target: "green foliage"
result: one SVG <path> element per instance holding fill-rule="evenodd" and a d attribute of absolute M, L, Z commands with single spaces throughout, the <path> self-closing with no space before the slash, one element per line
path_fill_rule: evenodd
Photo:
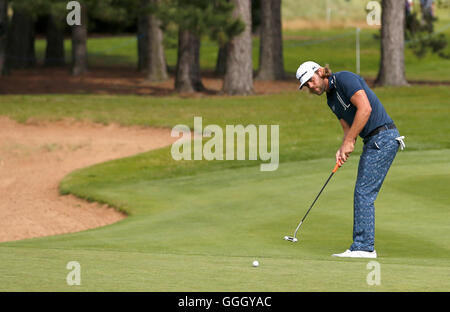
<path fill-rule="evenodd" d="M 129 23 L 134 21 L 132 19 L 130 22 L 129 16 L 129 12 L 122 1 L 111 0 L 107 0 L 97 1 L 88 1 L 88 8 L 91 13 L 90 14 L 103 21 L 108 22 L 114 21 L 118 23 Z"/>
<path fill-rule="evenodd" d="M 447 45 L 447 40 L 445 34 L 438 34 L 434 32 L 434 23 L 437 19 L 430 14 L 424 13 L 421 20 L 416 11 L 406 16 L 405 39 L 409 41 L 409 47 L 418 58 L 424 58 L 428 52 L 434 53 L 443 58 L 450 58 L 449 54 L 444 51 Z"/>
<path fill-rule="evenodd" d="M 12 9 L 16 10 L 30 14 L 35 20 L 40 15 L 47 13 L 50 9 L 52 0 L 37 0 L 33 1 L 25 0 L 10 0 L 9 3 Z"/>
<path fill-rule="evenodd" d="M 245 25 L 241 20 L 232 17 L 234 5 L 226 0 L 166 0 L 154 5 L 150 6 L 149 10 L 158 16 L 163 23 L 163 27 L 167 27 L 168 23 L 173 23 L 182 29 L 190 30 L 199 36 L 208 35 L 211 39 L 223 44 L 244 30 Z"/>
<path fill-rule="evenodd" d="M 89 23 L 88 24 L 89 28 L 91 29 L 95 27 L 95 21 L 101 21 L 107 23 L 114 22 L 121 25 L 122 29 L 135 22 L 135 18 L 138 11 L 138 0 L 104 0 L 100 1 L 94 0 L 79 0 L 81 5 L 86 5 L 87 9 Z M 10 0 L 11 6 L 13 10 L 17 10 L 24 11 L 32 15 L 33 18 L 36 19 L 41 16 L 52 15 L 57 23 L 62 26 L 66 25 L 67 7 L 68 0 L 35 0 L 31 1 L 27 0 Z"/>

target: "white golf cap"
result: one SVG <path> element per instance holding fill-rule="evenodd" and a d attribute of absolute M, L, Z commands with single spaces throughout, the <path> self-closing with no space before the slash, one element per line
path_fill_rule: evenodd
<path fill-rule="evenodd" d="M 299 66 L 296 73 L 296 78 L 300 81 L 300 85 L 299 88 L 300 90 L 303 86 L 314 74 L 321 66 L 318 64 L 312 61 L 306 61 Z"/>

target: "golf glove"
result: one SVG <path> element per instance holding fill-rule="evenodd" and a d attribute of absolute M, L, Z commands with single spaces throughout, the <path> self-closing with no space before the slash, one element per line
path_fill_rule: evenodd
<path fill-rule="evenodd" d="M 399 142 L 401 150 L 405 150 L 404 149 L 406 146 L 403 140 L 404 138 L 405 140 L 405 136 L 401 136 L 394 139 L 397 140 Z"/>

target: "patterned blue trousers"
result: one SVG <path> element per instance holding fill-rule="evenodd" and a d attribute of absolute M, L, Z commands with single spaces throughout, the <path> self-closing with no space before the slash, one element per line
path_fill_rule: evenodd
<path fill-rule="evenodd" d="M 375 231 L 375 208 L 374 203 L 384 180 L 399 148 L 399 142 L 394 139 L 400 136 L 397 129 L 390 129 L 381 132 L 365 140 L 362 153 L 360 157 L 357 179 L 354 192 L 354 213 L 353 236 L 353 243 L 349 250 L 374 251 Z"/>

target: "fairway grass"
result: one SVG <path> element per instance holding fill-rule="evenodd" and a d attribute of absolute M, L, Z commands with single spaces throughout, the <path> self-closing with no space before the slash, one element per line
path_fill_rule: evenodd
<path fill-rule="evenodd" d="M 5 291 L 354 291 L 449 291 L 450 255 L 448 217 L 448 206 L 450 195 L 445 189 L 450 183 L 450 150 L 399 152 L 376 203 L 376 247 L 379 257 L 376 261 L 380 264 L 381 284 L 377 286 L 368 286 L 366 279 L 371 270 L 366 267 L 370 259 L 339 259 L 331 257 L 332 253 L 344 251 L 351 243 L 353 189 L 357 166 L 357 157 L 351 158 L 335 175 L 305 222 L 299 234 L 299 242 L 295 244 L 284 241 L 283 236 L 291 234 L 325 180 L 333 165 L 329 158 L 283 163 L 277 171 L 263 174 L 255 167 L 229 169 L 190 176 L 120 184 L 95 191 L 105 198 L 119 198 L 135 209 L 133 215 L 116 224 L 79 233 L 0 244 L 0 290 Z M 66 282 L 68 261 L 78 261 L 81 266 L 81 286 L 68 286 Z M 261 263 L 257 269 L 250 264 L 256 259 Z"/>

